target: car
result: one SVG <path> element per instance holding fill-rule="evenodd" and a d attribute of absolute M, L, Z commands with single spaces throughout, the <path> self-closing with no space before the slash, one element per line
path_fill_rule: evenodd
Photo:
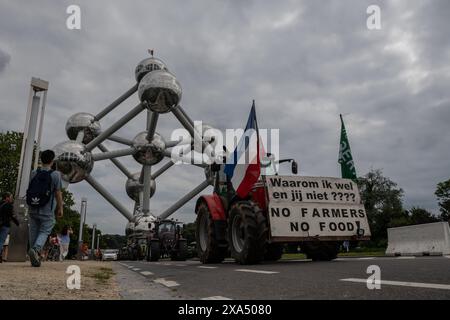
<path fill-rule="evenodd" d="M 102 260 L 105 261 L 109 260 L 116 261 L 118 258 L 118 254 L 117 250 L 113 249 L 105 249 L 107 250 L 103 250 L 102 255 Z"/>

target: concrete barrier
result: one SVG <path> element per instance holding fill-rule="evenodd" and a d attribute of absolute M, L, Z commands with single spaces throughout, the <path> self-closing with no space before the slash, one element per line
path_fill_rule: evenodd
<path fill-rule="evenodd" d="M 450 255 L 450 228 L 448 222 L 438 222 L 436 223 L 422 224 L 388 229 L 388 246 L 386 250 L 386 255 L 391 256 L 404 255 L 402 256 L 423 255 Z"/>

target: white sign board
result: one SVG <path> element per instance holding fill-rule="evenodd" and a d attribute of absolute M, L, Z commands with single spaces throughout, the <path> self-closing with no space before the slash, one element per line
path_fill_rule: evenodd
<path fill-rule="evenodd" d="M 370 236 L 370 231 L 364 206 L 361 202 L 359 191 L 356 183 L 349 179 L 344 179 L 324 177 L 279 176 L 265 176 L 269 200 L 268 210 L 272 237 L 348 237 L 355 236 L 359 227 L 365 230 L 364 236 Z"/>

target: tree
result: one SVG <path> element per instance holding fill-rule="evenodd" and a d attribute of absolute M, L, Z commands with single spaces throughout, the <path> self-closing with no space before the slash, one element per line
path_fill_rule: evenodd
<path fill-rule="evenodd" d="M 1 153 L 0 162 L 0 193 L 6 192 L 10 192 L 14 194 L 16 187 L 17 178 L 21 152 L 23 133 L 11 131 L 7 131 L 6 133 L 0 133 L 0 155 Z"/>
<path fill-rule="evenodd" d="M 183 234 L 184 238 L 186 238 L 188 244 L 196 241 L 195 232 L 196 228 L 195 223 L 188 223 L 183 226 Z"/>
<path fill-rule="evenodd" d="M 442 182 L 438 183 L 437 188 L 435 192 L 435 195 L 437 196 L 439 207 L 440 205 L 441 219 L 443 221 L 449 221 L 450 219 L 450 178 L 449 180 Z"/>
<path fill-rule="evenodd" d="M 403 190 L 397 186 L 395 182 L 384 176 L 381 170 L 372 170 L 364 176 L 358 179 L 358 185 L 367 214 L 372 236 L 371 237 L 372 242 L 379 246 L 385 245 L 387 237 L 387 228 L 392 226 L 393 222 L 397 223 L 400 221 L 407 221 L 408 217 L 407 213 L 403 208 L 402 202 Z"/>
<path fill-rule="evenodd" d="M 439 218 L 435 216 L 431 213 L 423 208 L 414 207 L 409 210 L 409 217 L 410 223 L 411 225 L 438 222 Z"/>

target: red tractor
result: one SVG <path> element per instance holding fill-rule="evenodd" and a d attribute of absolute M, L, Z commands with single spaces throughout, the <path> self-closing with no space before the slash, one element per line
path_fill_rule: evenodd
<path fill-rule="evenodd" d="M 282 244 L 270 241 L 267 217 L 266 189 L 262 179 L 256 183 L 247 198 L 241 199 L 236 196 L 232 186 L 220 168 L 216 167 L 212 170 L 216 172 L 216 177 L 213 195 L 202 195 L 197 201 L 195 209 L 196 213 L 196 235 L 197 253 L 202 263 L 220 263 L 230 254 L 239 264 L 255 264 L 264 260 L 275 261 L 281 258 L 283 251 Z M 260 163 L 266 174 L 276 174 L 273 156 L 268 153 L 268 157 Z M 292 162 L 292 173 L 297 175 L 297 163 L 292 159 L 279 160 L 277 163 Z"/>
<path fill-rule="evenodd" d="M 249 195 L 244 199 L 238 198 L 235 194 L 233 187 L 221 169 L 216 167 L 211 170 L 216 172 L 213 195 L 203 195 L 197 200 L 195 209 L 196 213 L 196 239 L 198 255 L 202 263 L 220 263 L 231 254 L 235 261 L 241 264 L 255 264 L 265 261 L 275 261 L 281 258 L 283 251 L 283 244 L 292 243 L 300 246 L 302 252 L 306 254 L 307 258 L 317 261 L 327 261 L 335 259 L 339 251 L 341 240 L 361 240 L 363 235 L 358 228 L 357 233 L 351 238 L 339 238 L 335 237 L 323 238 L 307 238 L 277 239 L 272 237 L 269 223 L 268 206 L 268 196 L 266 179 L 260 179 L 253 187 Z M 277 175 L 274 158 L 269 154 L 261 162 L 262 173 L 266 177 Z M 291 162 L 293 175 L 297 174 L 297 163 L 292 159 L 279 160 L 278 163 Z"/>

